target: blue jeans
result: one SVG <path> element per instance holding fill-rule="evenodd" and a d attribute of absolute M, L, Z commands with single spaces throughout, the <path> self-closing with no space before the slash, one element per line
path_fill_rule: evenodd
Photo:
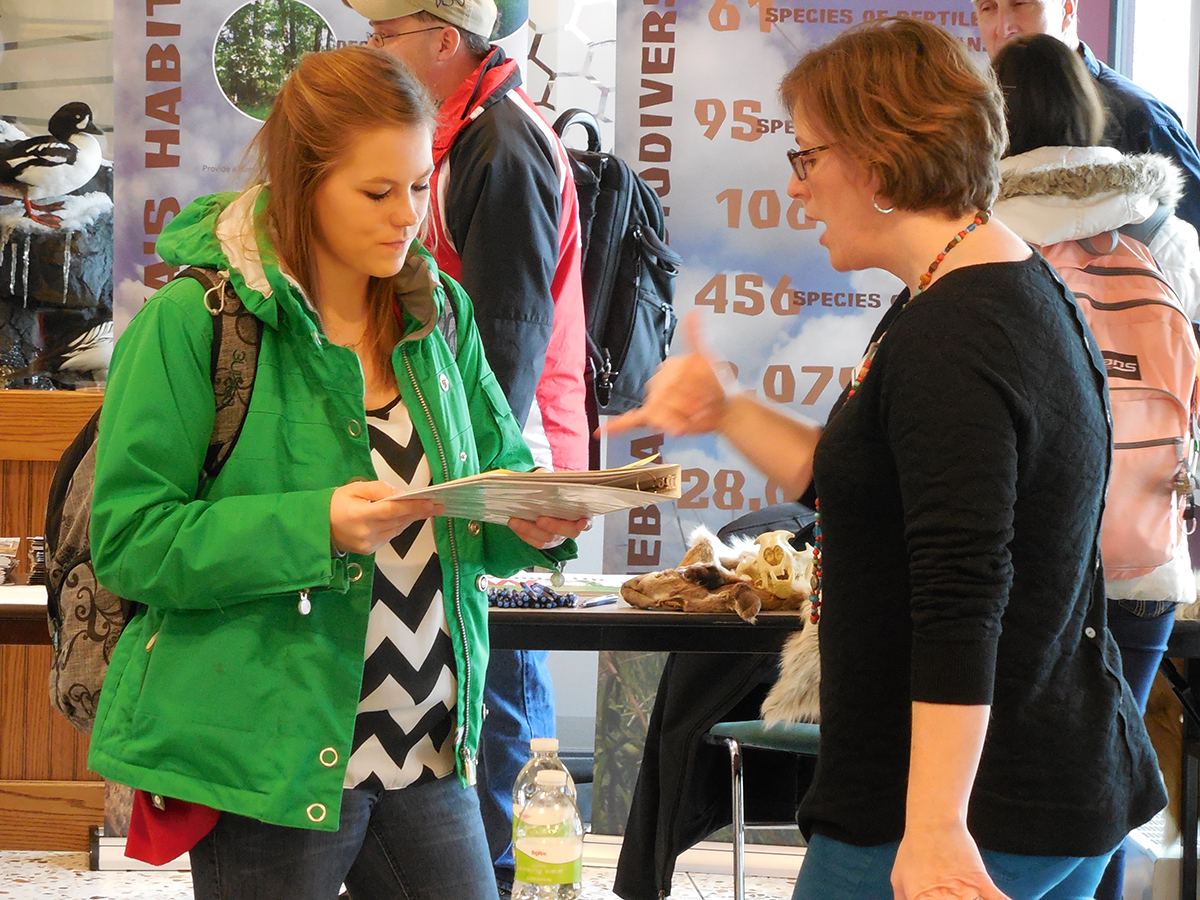
<path fill-rule="evenodd" d="M 556 737 L 553 685 L 546 665 L 547 651 L 494 650 L 490 655 L 485 684 L 484 704 L 487 712 L 481 734 L 478 771 L 478 794 L 484 827 L 497 881 L 507 884 L 513 882 L 514 862 L 512 850 L 512 791 L 519 771 L 530 757 L 530 739 Z"/>
<path fill-rule="evenodd" d="M 794 889 L 792 900 L 891 900 L 894 896 L 890 881 L 899 842 L 872 847 L 858 847 L 816 835 L 810 841 Z M 985 867 L 996 885 L 1013 900 L 1091 900 L 1110 854 L 1084 858 L 1027 856 L 981 851 Z"/>
<path fill-rule="evenodd" d="M 1144 713 L 1152 683 L 1165 650 L 1174 622 L 1174 604 L 1165 604 L 1162 608 L 1145 610 L 1146 604 L 1110 599 L 1107 606 L 1108 626 L 1120 652 L 1123 674 L 1137 702 L 1139 710 Z M 1121 846 L 1114 853 L 1095 895 L 1096 900 L 1120 900 L 1123 890 L 1125 863 L 1125 851 Z"/>
<path fill-rule="evenodd" d="M 392 791 L 359 788 L 344 791 L 338 832 L 327 832 L 274 825 L 223 812 L 215 829 L 195 846 L 190 853 L 195 900 L 335 900 L 344 882 L 355 900 L 442 900 L 446 897 L 495 900 L 497 893 L 474 790 L 462 786 L 455 774 L 439 780 Z"/>

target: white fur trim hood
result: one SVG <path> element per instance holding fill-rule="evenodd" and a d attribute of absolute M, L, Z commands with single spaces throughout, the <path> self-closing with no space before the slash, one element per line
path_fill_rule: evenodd
<path fill-rule="evenodd" d="M 1095 147 L 1079 148 L 1045 147 L 1002 160 L 1000 194 L 994 206 L 995 216 L 1029 243 L 1041 246 L 1065 240 L 1076 240 L 1145 221 L 1161 207 L 1174 210 L 1182 191 L 1182 176 L 1174 162 L 1155 154 L 1123 155 L 1113 148 Z M 1195 228 L 1172 214 L 1161 224 L 1148 246 L 1190 319 L 1200 317 L 1200 245 Z"/>
<path fill-rule="evenodd" d="M 1045 147 L 1001 160 L 1001 187 L 994 209 L 995 215 L 1025 240 L 1040 245 L 1087 237 L 1147 220 L 1162 204 L 1173 210 L 1182 194 L 1182 175 L 1169 159 L 1155 154 L 1125 155 L 1109 147 Z"/>

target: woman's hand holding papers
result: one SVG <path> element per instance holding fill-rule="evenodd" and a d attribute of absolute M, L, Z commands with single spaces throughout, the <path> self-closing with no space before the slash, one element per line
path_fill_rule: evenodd
<path fill-rule="evenodd" d="M 582 532 L 591 528 L 591 519 L 583 518 L 576 520 L 559 519 L 541 515 L 534 521 L 516 518 L 508 519 L 508 526 L 525 542 L 538 549 L 551 549 L 561 544 L 565 539 L 577 537 Z"/>
<path fill-rule="evenodd" d="M 357 481 L 341 486 L 334 491 L 330 506 L 331 544 L 337 553 L 351 552 L 365 554 L 373 553 L 414 522 L 444 514 L 443 505 L 427 500 L 388 499 L 397 493 L 394 488 L 381 481 Z"/>

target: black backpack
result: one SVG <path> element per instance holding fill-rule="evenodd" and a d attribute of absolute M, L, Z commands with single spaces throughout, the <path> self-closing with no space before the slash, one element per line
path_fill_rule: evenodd
<path fill-rule="evenodd" d="M 582 275 L 588 350 L 588 377 L 597 414 L 615 415 L 640 406 L 644 398 L 644 385 L 668 353 L 678 319 L 673 308 L 674 289 L 681 258 L 665 244 L 665 226 L 661 203 L 655 192 L 620 158 L 600 151 L 599 127 L 594 115 L 580 109 L 570 109 L 561 114 L 552 127 L 561 137 L 570 125 L 581 124 L 589 134 L 587 151 L 568 149 L 577 188 L 583 248 Z"/>
<path fill-rule="evenodd" d="M 92 732 L 101 686 L 122 629 L 134 611 L 130 602 L 105 589 L 96 579 L 89 540 L 90 515 L 94 482 L 98 409 L 64 453 L 55 470 L 48 498 L 45 537 L 49 626 L 55 651 L 48 682 L 52 703 L 81 733 Z M 194 278 L 206 287 L 205 304 L 213 318 L 212 378 L 217 414 L 197 493 L 209 479 L 215 478 L 232 452 L 246 418 L 255 379 L 263 323 L 247 311 L 225 277 L 213 270 L 191 267 L 176 275 Z"/>

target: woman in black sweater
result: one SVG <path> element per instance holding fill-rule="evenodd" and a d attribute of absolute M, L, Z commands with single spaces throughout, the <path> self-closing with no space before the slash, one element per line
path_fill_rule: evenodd
<path fill-rule="evenodd" d="M 1006 135 L 1000 91 L 952 36 L 915 18 L 896 18 L 854 28 L 802 59 L 780 88 L 796 125 L 789 196 L 803 200 L 807 218 L 825 223 L 822 241 L 837 271 L 883 268 L 908 285 L 877 327 L 862 364 L 823 428 L 723 388 L 692 317 L 687 323 L 694 353 L 670 359 L 651 382 L 645 406 L 610 423 L 610 430 L 649 426 L 677 435 L 717 430 L 762 470 L 800 496 L 814 481 L 820 511 L 821 744 L 815 780 L 800 809 L 800 826 L 811 841 L 794 895 L 804 900 L 975 900 L 1090 899 L 1111 850 L 1166 802 L 1154 757 L 1106 626 L 1104 587 L 1098 568 L 1098 535 L 1111 444 L 1103 363 L 1068 293 L 1039 255 L 990 214 Z"/>

